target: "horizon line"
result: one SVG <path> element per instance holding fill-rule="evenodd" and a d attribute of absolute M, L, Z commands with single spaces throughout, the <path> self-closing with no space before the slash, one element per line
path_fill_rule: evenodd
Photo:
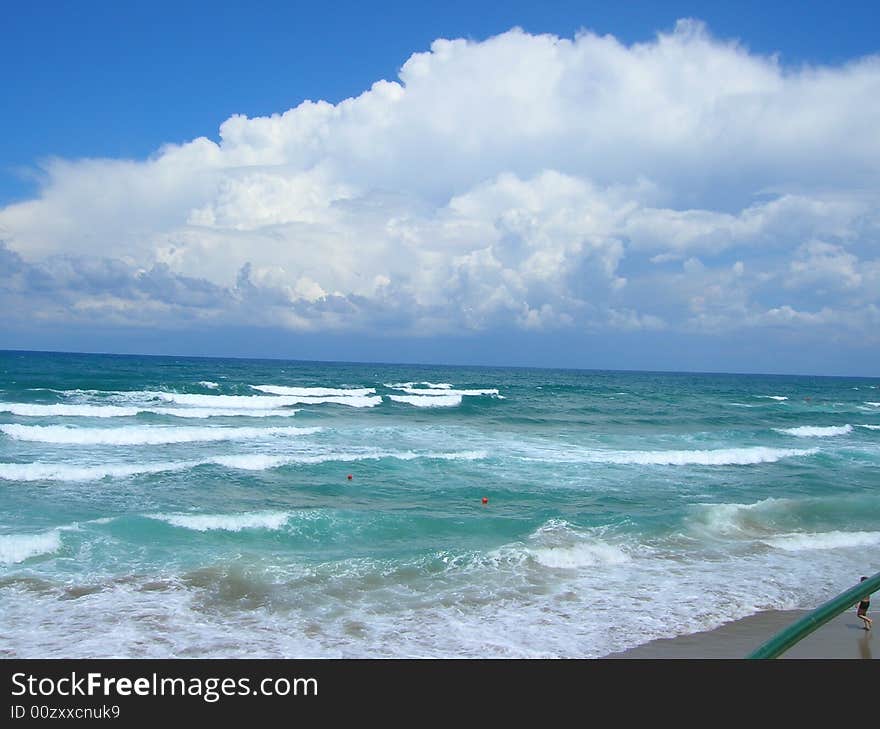
<path fill-rule="evenodd" d="M 526 365 L 499 365 L 472 363 L 462 364 L 435 362 L 395 362 L 375 360 L 341 360 L 299 359 L 287 357 L 227 355 L 206 355 L 135 353 L 26 349 L 8 349 L 0 348 L 0 353 L 79 355 L 123 357 L 181 358 L 188 359 L 258 361 L 327 364 L 402 366 L 498 369 L 509 369 L 588 372 L 614 372 L 640 374 L 724 375 L 780 377 L 815 377 L 845 379 L 863 379 L 880 380 L 880 375 L 852 375 L 780 372 L 768 372 L 700 370 L 603 368 Z"/>

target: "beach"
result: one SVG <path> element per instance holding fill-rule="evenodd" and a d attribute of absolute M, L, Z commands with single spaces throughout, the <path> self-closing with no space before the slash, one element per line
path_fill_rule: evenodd
<path fill-rule="evenodd" d="M 715 629 L 670 639 L 658 639 L 626 651 L 612 654 L 605 658 L 624 659 L 733 659 L 744 658 L 770 638 L 810 611 L 767 611 L 725 624 Z M 880 644 L 873 631 L 866 631 L 853 610 L 835 617 L 781 655 L 781 659 L 872 659 L 880 657 Z"/>

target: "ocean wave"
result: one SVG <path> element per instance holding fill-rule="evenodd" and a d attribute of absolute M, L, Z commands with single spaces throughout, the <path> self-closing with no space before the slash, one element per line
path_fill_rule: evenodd
<path fill-rule="evenodd" d="M 798 437 L 830 437 L 847 434 L 852 432 L 852 426 L 848 424 L 841 426 L 805 426 L 789 428 L 774 428 L 774 430 L 780 433 L 791 435 Z"/>
<path fill-rule="evenodd" d="M 415 382 L 414 382 L 404 382 L 400 383 L 384 383 L 385 388 L 396 389 L 413 388 L 419 385 L 432 389 L 445 390 L 451 389 L 452 385 L 448 383 Z"/>
<path fill-rule="evenodd" d="M 499 396 L 499 390 L 494 388 L 486 389 L 443 389 L 431 390 L 423 388 L 416 388 L 402 387 L 398 389 L 410 395 L 414 395 L 432 397 L 440 397 L 457 396 L 461 397 L 470 396 Z"/>
<path fill-rule="evenodd" d="M 33 557 L 56 552 L 61 546 L 61 539 L 60 530 L 56 529 L 47 532 L 34 534 L 16 534 L 0 535 L 0 562 L 7 564 L 19 563 Z"/>
<path fill-rule="evenodd" d="M 126 478 L 139 475 L 186 470 L 203 466 L 216 465 L 232 469 L 254 471 L 269 470 L 295 464 L 316 465 L 331 462 L 351 462 L 390 459 L 409 461 L 421 459 L 430 460 L 469 461 L 486 459 L 488 455 L 486 451 L 466 451 L 456 452 L 372 451 L 362 452 L 286 455 L 247 454 L 214 457 L 198 460 L 129 464 L 76 465 L 35 462 L 29 463 L 0 463 L 0 480 L 25 482 L 42 481 L 70 481 L 74 482 L 97 481 L 106 478 Z"/>
<path fill-rule="evenodd" d="M 291 515 L 287 512 L 256 512 L 252 513 L 226 514 L 157 514 L 147 517 L 156 520 L 163 521 L 174 526 L 202 532 L 209 531 L 224 531 L 237 532 L 247 529 L 279 530 L 287 523 Z"/>
<path fill-rule="evenodd" d="M 767 399 L 771 399 L 780 402 L 785 401 L 789 399 L 787 396 L 767 395 L 756 395 L 755 397 Z"/>
<path fill-rule="evenodd" d="M 864 405 L 865 404 L 874 407 L 880 407 L 880 402 L 877 402 L 865 401 Z"/>
<path fill-rule="evenodd" d="M 219 457 L 213 458 L 210 462 L 229 467 L 256 471 L 262 463 L 265 468 L 275 468 L 291 464 L 314 465 L 336 462 L 350 462 L 392 459 L 407 461 L 423 459 L 428 460 L 472 461 L 485 459 L 489 455 L 484 451 L 442 452 L 424 452 L 406 451 L 402 452 L 373 450 L 366 452 L 338 452 L 315 454 L 304 454 L 285 456 L 268 456 L 254 455 Z"/>
<path fill-rule="evenodd" d="M 252 389 L 271 394 L 285 396 L 316 398 L 334 397 L 351 398 L 358 398 L 376 394 L 375 388 L 354 388 L 350 389 L 340 388 L 308 387 L 294 387 L 267 385 L 249 385 Z"/>
<path fill-rule="evenodd" d="M 129 417 L 137 415 L 140 410 L 135 407 L 128 407 L 108 405 L 41 404 L 13 403 L 0 403 L 0 412 L 4 412 L 19 416 L 30 417 L 91 417 L 96 418 Z"/>
<path fill-rule="evenodd" d="M 630 555 L 621 548 L 601 538 L 591 530 L 584 531 L 577 529 L 563 519 L 550 519 L 535 530 L 524 543 L 508 544 L 487 554 L 486 558 L 491 563 L 518 564 L 529 561 L 554 569 L 574 569 L 599 565 L 616 565 L 631 561 Z"/>
<path fill-rule="evenodd" d="M 215 389 L 219 388 L 219 384 L 215 382 L 209 381 L 200 381 L 198 384 L 209 389 Z"/>
<path fill-rule="evenodd" d="M 240 410 L 230 409 L 219 409 L 191 407 L 187 408 L 159 408 L 140 409 L 141 413 L 153 413 L 177 418 L 202 419 L 217 417 L 238 417 L 257 418 L 280 417 L 292 417 L 302 410 L 293 408 L 265 409 L 267 410 L 247 409 Z"/>
<path fill-rule="evenodd" d="M 563 547 L 531 548 L 528 553 L 540 564 L 547 567 L 558 569 L 570 569 L 600 565 L 606 565 L 621 564 L 632 559 L 621 549 L 613 545 L 599 541 Z"/>
<path fill-rule="evenodd" d="M 852 532 L 833 531 L 820 533 L 795 533 L 781 535 L 774 537 L 761 540 L 769 546 L 791 552 L 874 546 L 880 543 L 880 532 Z"/>
<path fill-rule="evenodd" d="M 146 394 L 165 401 L 183 405 L 211 408 L 219 407 L 230 409 L 255 409 L 280 408 L 300 404 L 337 404 L 360 408 L 367 407 L 373 407 L 380 404 L 382 399 L 380 396 L 352 396 L 348 397 L 334 396 L 319 397 L 315 396 L 283 396 L 263 395 L 245 396 L 223 395 L 203 395 L 180 393 L 152 392 Z"/>
<path fill-rule="evenodd" d="M 710 450 L 640 451 L 599 451 L 587 452 L 575 460 L 587 462 L 627 465 L 747 465 L 776 462 L 784 458 L 813 455 L 818 449 L 782 449 L 756 446 L 756 447 Z"/>
<path fill-rule="evenodd" d="M 154 463 L 135 465 L 118 465 L 80 466 L 64 464 L 35 463 L 0 463 L 0 479 L 26 482 L 35 481 L 96 481 L 107 477 L 124 478 L 136 475 L 182 470 L 198 465 L 198 462 L 182 462 Z"/>
<path fill-rule="evenodd" d="M 323 430 L 317 427 L 307 428 L 283 427 L 264 428 L 145 426 L 128 426 L 114 429 L 80 428 L 65 426 L 44 426 L 0 425 L 0 431 L 17 440 L 61 444 L 98 445 L 159 445 L 164 444 L 258 439 L 268 436 L 295 436 L 312 434 Z"/>
<path fill-rule="evenodd" d="M 766 535 L 771 532 L 775 519 L 774 514 L 785 514 L 791 511 L 792 506 L 789 499 L 768 498 L 751 504 L 729 503 L 707 504 L 698 504 L 693 507 L 693 513 L 689 520 L 691 526 L 717 536 L 745 538 L 754 538 Z"/>
<path fill-rule="evenodd" d="M 862 424 L 858 424 L 857 427 L 858 427 L 871 430 L 880 430 L 880 425 Z"/>
<path fill-rule="evenodd" d="M 412 405 L 416 407 L 430 408 L 437 407 L 455 407 L 460 405 L 462 401 L 462 395 L 426 395 L 422 396 L 402 395 L 387 395 L 392 401 Z"/>
<path fill-rule="evenodd" d="M 0 403 L 0 411 L 23 417 L 84 417 L 97 418 L 130 417 L 150 413 L 174 417 L 203 419 L 214 417 L 290 417 L 300 410 L 291 408 L 258 410 L 254 409 L 220 409 L 189 407 L 174 408 L 117 406 L 113 405 L 88 405 Z"/>

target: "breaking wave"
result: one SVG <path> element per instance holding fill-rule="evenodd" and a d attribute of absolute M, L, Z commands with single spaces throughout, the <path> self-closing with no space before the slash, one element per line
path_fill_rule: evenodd
<path fill-rule="evenodd" d="M 179 514 L 162 514 L 152 515 L 147 518 L 163 521 L 174 526 L 202 532 L 215 530 L 237 532 L 247 529 L 255 529 L 278 530 L 286 524 L 290 517 L 289 512 L 257 512 L 241 514 L 201 514 L 197 515 Z"/>
<path fill-rule="evenodd" d="M 33 557 L 56 552 L 61 546 L 61 538 L 59 529 L 55 529 L 48 532 L 35 534 L 18 534 L 0 535 L 0 562 L 7 564 L 19 563 Z"/>
<path fill-rule="evenodd" d="M 317 427 L 307 428 L 283 427 L 265 428 L 243 427 L 239 428 L 225 427 L 129 426 L 115 429 L 79 428 L 64 426 L 44 426 L 0 425 L 0 431 L 17 440 L 61 444 L 98 445 L 157 445 L 164 444 L 258 439 L 268 436 L 296 436 L 312 434 L 323 430 Z"/>
<path fill-rule="evenodd" d="M 774 428 L 777 432 L 798 437 L 830 437 L 847 434 L 852 432 L 852 426 L 848 424 L 841 426 L 830 426 L 826 427 L 814 426 L 805 426 L 789 428 Z"/>

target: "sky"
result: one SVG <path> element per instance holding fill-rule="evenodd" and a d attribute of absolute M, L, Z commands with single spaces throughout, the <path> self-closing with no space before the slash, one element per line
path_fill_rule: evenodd
<path fill-rule="evenodd" d="M 880 376 L 880 57 L 877 4 L 798 2 L 335 3 L 327 8 L 293 2 L 94 2 L 7 3 L 0 59 L 0 348 L 363 361 Z"/>

